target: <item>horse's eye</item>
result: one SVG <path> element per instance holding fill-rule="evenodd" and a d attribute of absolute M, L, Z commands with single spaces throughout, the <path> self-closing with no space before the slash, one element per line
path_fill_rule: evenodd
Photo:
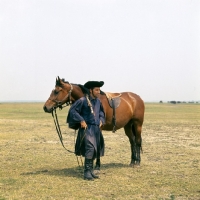
<path fill-rule="evenodd" d="M 59 91 L 54 90 L 54 95 L 56 95 L 60 92 Z"/>

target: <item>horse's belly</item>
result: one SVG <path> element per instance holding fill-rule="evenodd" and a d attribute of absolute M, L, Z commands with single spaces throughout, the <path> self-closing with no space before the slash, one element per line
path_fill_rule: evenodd
<path fill-rule="evenodd" d="M 115 117 L 116 123 L 116 129 L 118 129 L 122 128 L 130 121 L 132 117 L 130 112 L 126 111 L 128 112 L 121 112 L 120 108 L 118 112 L 117 108 L 116 111 Z M 113 125 L 114 127 L 113 120 L 113 112 L 109 112 L 108 114 L 107 112 L 106 118 L 106 122 L 103 128 L 103 130 L 113 130 Z"/>

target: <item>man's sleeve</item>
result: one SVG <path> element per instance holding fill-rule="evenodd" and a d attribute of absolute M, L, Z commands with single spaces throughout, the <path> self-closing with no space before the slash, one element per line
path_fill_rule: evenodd
<path fill-rule="evenodd" d="M 103 125 L 104 123 L 105 125 L 105 114 L 102 104 L 100 102 L 100 112 L 99 117 Z"/>
<path fill-rule="evenodd" d="M 80 114 L 83 103 L 83 100 L 80 99 L 76 101 L 70 108 L 67 119 L 67 122 L 72 122 L 70 121 L 76 122 L 80 122 L 85 120 L 83 118 Z"/>

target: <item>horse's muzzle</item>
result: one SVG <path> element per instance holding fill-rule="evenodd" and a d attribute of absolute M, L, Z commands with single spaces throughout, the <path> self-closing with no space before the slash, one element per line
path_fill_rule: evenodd
<path fill-rule="evenodd" d="M 53 109 L 53 108 L 48 109 L 46 106 L 43 106 L 43 108 L 44 112 L 51 113 Z"/>

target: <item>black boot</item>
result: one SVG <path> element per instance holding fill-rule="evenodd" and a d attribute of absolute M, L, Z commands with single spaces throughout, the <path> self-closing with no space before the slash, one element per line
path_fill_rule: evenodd
<path fill-rule="evenodd" d="M 90 166 L 91 174 L 93 178 L 98 178 L 100 177 L 94 174 L 93 165 L 93 160 L 90 160 Z"/>
<path fill-rule="evenodd" d="M 89 159 L 85 158 L 84 171 L 84 179 L 87 180 L 93 180 L 94 179 L 91 173 L 91 163 L 92 159 Z"/>

